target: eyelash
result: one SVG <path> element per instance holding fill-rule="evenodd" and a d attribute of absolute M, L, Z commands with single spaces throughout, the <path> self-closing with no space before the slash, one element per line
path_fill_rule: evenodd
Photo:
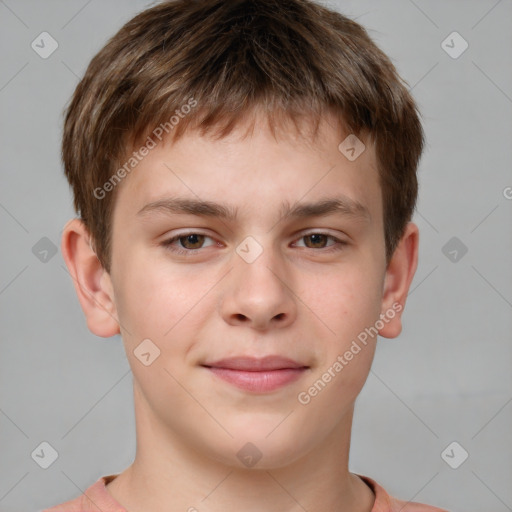
<path fill-rule="evenodd" d="M 173 247 L 172 243 L 188 236 L 193 235 L 199 235 L 204 236 L 207 238 L 213 238 L 203 233 L 193 231 L 189 232 L 181 233 L 161 243 L 164 248 L 178 255 L 193 257 L 202 248 L 196 249 L 184 249 L 177 247 Z M 320 248 L 318 249 L 305 247 L 305 249 L 310 249 L 316 251 L 321 251 L 324 253 L 329 253 L 343 250 L 344 246 L 348 245 L 348 243 L 324 232 L 312 232 L 301 236 L 298 240 L 314 235 L 323 235 L 335 242 L 336 243 L 326 248 Z"/>

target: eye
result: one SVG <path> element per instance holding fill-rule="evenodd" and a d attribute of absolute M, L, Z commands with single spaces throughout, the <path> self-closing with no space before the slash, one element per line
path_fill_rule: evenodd
<path fill-rule="evenodd" d="M 306 248 L 315 249 L 323 249 L 329 246 L 328 252 L 332 250 L 338 250 L 342 249 L 344 245 L 347 245 L 347 243 L 331 235 L 324 233 L 317 232 L 313 233 L 310 233 L 302 236 L 299 240 L 306 240 L 305 246 Z M 333 243 L 329 245 L 326 245 L 329 239 L 333 241 Z"/>
<path fill-rule="evenodd" d="M 179 234 L 161 243 L 164 248 L 179 255 L 190 256 L 199 254 L 199 250 L 212 245 L 216 245 L 215 241 L 207 235 L 196 232 L 188 232 Z M 309 249 L 326 249 L 321 252 L 330 252 L 340 250 L 348 243 L 328 234 L 319 232 L 314 232 L 302 236 L 299 240 L 305 240 L 304 248 Z M 207 239 L 211 240 L 211 244 L 205 245 Z M 294 246 L 301 247 L 297 242 Z M 331 240 L 331 244 L 327 243 Z"/>
<path fill-rule="evenodd" d="M 208 236 L 200 233 L 192 232 L 187 233 L 181 233 L 163 242 L 161 245 L 167 249 L 181 255 L 191 255 L 196 250 L 203 248 L 205 239 L 214 240 Z M 175 242 L 178 242 L 185 249 L 175 246 Z M 215 243 L 209 245 L 215 245 Z"/>

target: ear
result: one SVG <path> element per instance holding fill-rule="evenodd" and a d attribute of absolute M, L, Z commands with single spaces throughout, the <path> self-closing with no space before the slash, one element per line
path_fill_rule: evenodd
<path fill-rule="evenodd" d="M 89 233 L 86 227 L 80 219 L 75 218 L 70 220 L 64 227 L 61 242 L 61 248 L 64 260 L 72 278 L 79 301 L 86 317 L 88 327 L 91 332 L 100 337 L 110 337 L 120 333 L 119 325 L 110 275 L 105 271 L 91 246 L 91 241 Z"/>
<path fill-rule="evenodd" d="M 394 338 L 398 336 L 402 329 L 401 316 L 403 312 L 408 292 L 417 267 L 418 258 L 419 236 L 419 231 L 417 226 L 410 221 L 406 226 L 404 233 L 387 267 L 384 280 L 381 311 L 384 327 L 379 330 L 379 335 L 388 338 Z"/>

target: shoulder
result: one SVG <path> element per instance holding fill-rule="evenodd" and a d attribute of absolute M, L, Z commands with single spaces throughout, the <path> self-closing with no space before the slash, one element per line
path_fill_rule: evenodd
<path fill-rule="evenodd" d="M 366 476 L 357 474 L 370 488 L 371 488 L 375 495 L 375 501 L 371 512 L 448 512 L 450 511 L 435 506 L 409 501 L 409 502 L 395 498 L 389 495 L 383 487 L 374 480 Z"/>
<path fill-rule="evenodd" d="M 40 511 L 41 512 L 84 512 L 89 509 L 85 508 L 83 502 L 84 494 L 76 498 Z"/>
<path fill-rule="evenodd" d="M 126 512 L 124 508 L 112 498 L 106 489 L 106 484 L 118 475 L 108 475 L 100 478 L 83 492 L 80 496 L 65 502 L 37 512 L 98 512 L 98 508 L 103 512 Z"/>
<path fill-rule="evenodd" d="M 391 507 L 390 512 L 449 512 L 448 510 L 444 509 L 434 506 L 420 503 L 416 502 L 408 502 L 391 497 L 390 498 Z"/>

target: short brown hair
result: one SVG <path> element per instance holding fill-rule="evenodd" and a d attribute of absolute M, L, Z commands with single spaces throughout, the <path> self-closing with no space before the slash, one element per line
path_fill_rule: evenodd
<path fill-rule="evenodd" d="M 177 140 L 188 127 L 199 128 L 203 135 L 215 127 L 218 137 L 226 136 L 239 121 L 257 108 L 265 112 L 272 132 L 277 121 L 306 119 L 313 120 L 316 132 L 323 115 L 329 111 L 352 133 L 359 137 L 367 135 L 375 147 L 382 193 L 386 256 L 389 261 L 415 208 L 418 189 L 416 171 L 424 143 L 424 135 L 416 105 L 391 61 L 372 41 L 364 28 L 351 19 L 310 0 L 174 0 L 163 2 L 140 13 L 124 25 L 91 61 L 65 112 L 62 152 L 65 173 L 74 193 L 74 206 L 89 231 L 98 259 L 109 273 L 111 262 L 111 222 L 117 187 L 100 199 L 96 191 L 109 181 L 123 161 L 156 125 L 170 127 L 169 118 L 192 99 L 198 107 L 181 116 L 177 124 L 166 130 Z"/>

